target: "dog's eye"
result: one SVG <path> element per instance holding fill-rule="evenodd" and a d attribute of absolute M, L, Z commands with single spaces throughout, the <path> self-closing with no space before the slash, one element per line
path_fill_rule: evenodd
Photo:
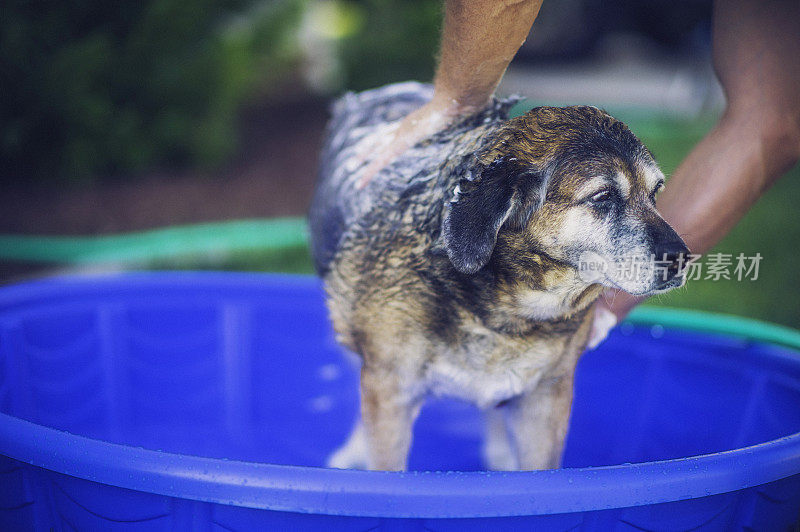
<path fill-rule="evenodd" d="M 596 193 L 592 197 L 591 195 L 590 201 L 597 204 L 602 204 L 607 202 L 612 199 L 612 192 L 606 189 Z"/>
<path fill-rule="evenodd" d="M 650 195 L 650 198 L 653 203 L 655 203 L 656 195 L 662 190 L 664 186 L 664 182 L 663 181 L 659 181 L 653 190 Z"/>

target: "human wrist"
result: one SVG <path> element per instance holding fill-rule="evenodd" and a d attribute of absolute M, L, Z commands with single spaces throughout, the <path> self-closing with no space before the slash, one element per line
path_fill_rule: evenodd
<path fill-rule="evenodd" d="M 442 114 L 443 116 L 453 118 L 472 114 L 484 108 L 490 102 L 492 94 L 480 95 L 465 95 L 443 89 L 437 87 L 434 91 L 434 95 L 429 105 L 434 110 Z"/>

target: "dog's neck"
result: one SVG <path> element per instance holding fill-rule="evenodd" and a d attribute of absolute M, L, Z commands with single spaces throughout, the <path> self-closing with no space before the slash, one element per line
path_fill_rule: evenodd
<path fill-rule="evenodd" d="M 591 303 L 595 301 L 602 291 L 601 285 L 589 285 L 579 280 L 573 280 L 570 276 L 561 282 L 544 287 L 534 287 L 521 283 L 511 286 L 505 286 L 501 295 L 501 300 L 507 312 L 528 320 L 539 321 L 565 320 L 587 308 Z"/>
<path fill-rule="evenodd" d="M 510 264 L 503 264 L 502 256 L 490 266 L 494 271 L 495 279 L 494 286 L 496 307 L 489 318 L 496 324 L 519 331 L 555 323 L 565 324 L 571 322 L 577 327 L 584 319 L 590 306 L 598 299 L 604 288 L 598 284 L 588 284 L 582 280 L 574 267 L 551 258 L 542 253 L 528 253 L 522 260 L 518 257 Z"/>

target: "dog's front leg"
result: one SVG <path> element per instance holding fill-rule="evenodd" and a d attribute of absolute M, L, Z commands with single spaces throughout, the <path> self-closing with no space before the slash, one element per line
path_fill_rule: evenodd
<path fill-rule="evenodd" d="M 491 470 L 510 471 L 518 470 L 517 454 L 511 441 L 506 419 L 506 405 L 490 407 L 484 411 L 485 427 L 485 438 L 483 448 L 483 454 L 484 466 Z"/>
<path fill-rule="evenodd" d="M 520 470 L 548 469 L 557 468 L 560 464 L 568 426 L 573 393 L 573 375 L 569 374 L 556 378 L 546 379 L 539 383 L 535 389 L 511 401 L 508 406 L 510 426 L 517 448 Z"/>
<path fill-rule="evenodd" d="M 372 470 L 400 471 L 406 469 L 407 457 L 411 444 L 413 423 L 421 407 L 421 401 L 401 385 L 400 380 L 395 372 L 383 370 L 376 371 L 363 366 L 361 373 L 361 411 L 367 450 L 368 468 Z"/>

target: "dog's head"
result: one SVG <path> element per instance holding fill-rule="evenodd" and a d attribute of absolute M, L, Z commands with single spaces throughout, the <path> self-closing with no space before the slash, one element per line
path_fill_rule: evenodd
<path fill-rule="evenodd" d="M 582 272 L 581 279 L 641 295 L 663 291 L 683 284 L 688 250 L 683 241 L 655 210 L 655 196 L 664 185 L 664 177 L 647 149 L 624 124 L 595 107 L 578 106 L 564 108 L 542 107 L 505 123 L 489 137 L 478 152 L 464 159 L 456 170 L 460 178 L 451 198 L 447 198 L 442 229 L 444 246 L 454 267 L 463 273 L 473 274 L 489 263 L 500 233 L 511 233 L 519 254 L 536 253 Z"/>

